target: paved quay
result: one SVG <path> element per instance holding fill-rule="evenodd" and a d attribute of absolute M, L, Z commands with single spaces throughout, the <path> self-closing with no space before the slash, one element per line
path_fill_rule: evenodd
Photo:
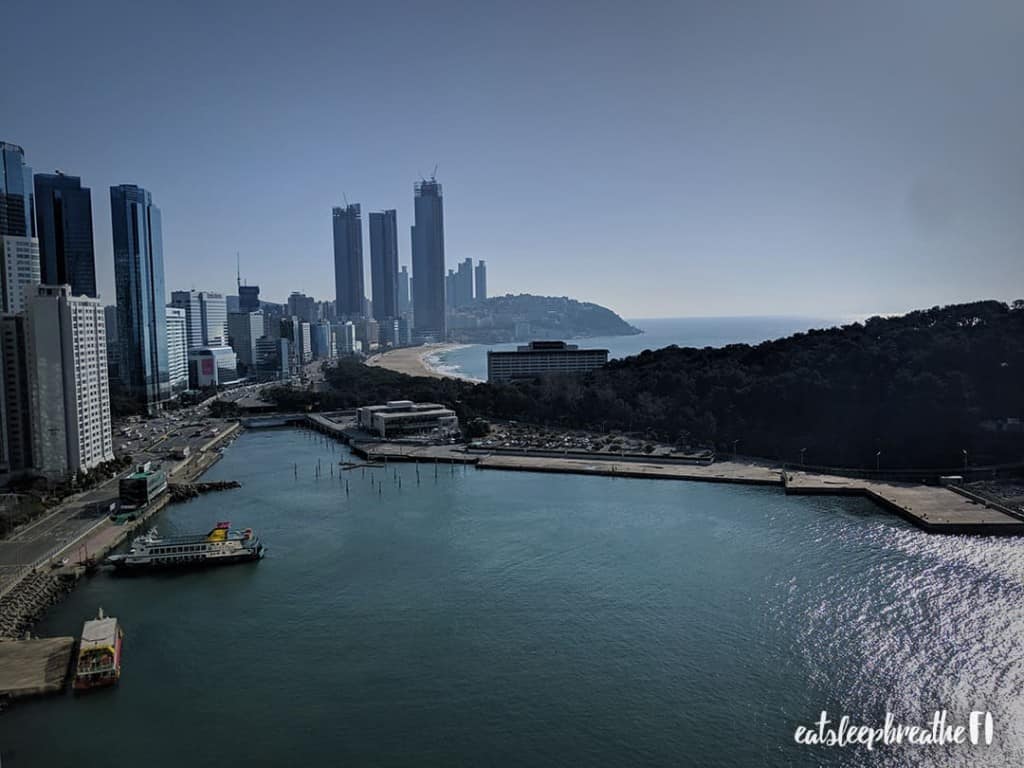
<path fill-rule="evenodd" d="M 776 486 L 790 494 L 864 496 L 927 531 L 948 534 L 1004 535 L 1024 535 L 1024 521 L 940 486 L 874 480 L 787 470 L 778 465 L 733 461 L 723 461 L 705 465 L 675 464 L 618 460 L 614 457 L 597 457 L 589 459 L 523 455 L 503 455 L 467 453 L 459 446 L 417 446 L 377 442 L 354 445 L 353 450 L 370 461 L 410 461 L 475 464 L 479 469 L 579 474 L 771 486 Z"/>
<path fill-rule="evenodd" d="M 75 641 L 73 637 L 57 637 L 53 638 L 12 641 L 0 641 L 0 696 L 13 698 L 57 692 L 61 690 L 70 668 L 71 656 Z"/>
<path fill-rule="evenodd" d="M 789 494 L 842 495 L 863 495 L 928 531 L 952 534 L 1024 535 L 1024 521 L 965 497 L 945 487 L 824 475 L 790 471 L 785 474 L 785 491 Z"/>

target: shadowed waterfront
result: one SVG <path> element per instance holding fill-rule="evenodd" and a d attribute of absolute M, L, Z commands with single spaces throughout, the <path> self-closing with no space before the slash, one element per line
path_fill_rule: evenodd
<path fill-rule="evenodd" d="M 247 764 L 252 765 L 817 765 L 978 765 L 977 751 L 811 751 L 791 745 L 793 730 L 825 709 L 875 723 L 890 709 L 915 722 L 944 707 L 961 717 L 971 708 L 993 709 L 999 743 L 985 753 L 985 765 L 1018 765 L 1023 753 L 1020 712 L 1024 561 L 1013 542 L 927 535 L 860 500 L 787 497 L 770 490 L 663 481 L 496 472 L 420 465 L 396 465 L 377 470 L 329 471 L 344 450 L 337 444 L 291 430 L 244 433 L 205 479 L 241 481 L 244 487 L 171 507 L 155 520 L 165 534 L 206 529 L 221 518 L 256 529 L 270 549 L 266 560 L 254 565 L 125 579 L 102 575 L 86 581 L 37 628 L 41 635 L 74 634 L 100 604 L 127 629 L 123 681 L 117 690 L 24 702 L 0 717 L 0 752 L 5 766 L 136 765 L 142 755 L 150 766 Z M 84 745 L 106 745 L 83 756 Z"/>

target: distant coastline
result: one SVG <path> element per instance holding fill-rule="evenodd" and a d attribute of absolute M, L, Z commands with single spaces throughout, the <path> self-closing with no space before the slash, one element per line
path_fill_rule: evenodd
<path fill-rule="evenodd" d="M 446 365 L 442 359 L 443 355 L 472 345 L 453 343 L 442 343 L 413 347 L 403 347 L 376 354 L 367 359 L 366 364 L 413 376 L 422 376 L 434 378 L 458 378 L 470 381 L 481 381 Z"/>
<path fill-rule="evenodd" d="M 610 359 L 619 359 L 674 345 L 682 347 L 721 347 L 739 343 L 753 344 L 785 337 L 814 328 L 822 329 L 854 322 L 848 317 L 825 318 L 797 316 L 724 316 L 720 317 L 686 317 L 625 320 L 640 333 L 597 336 L 566 336 L 565 340 L 585 346 L 608 349 Z M 427 359 L 422 362 L 422 369 L 428 371 L 417 375 L 445 376 L 475 381 L 486 381 L 486 350 L 511 350 L 523 341 L 492 344 L 462 344 L 436 345 L 427 352 Z"/>

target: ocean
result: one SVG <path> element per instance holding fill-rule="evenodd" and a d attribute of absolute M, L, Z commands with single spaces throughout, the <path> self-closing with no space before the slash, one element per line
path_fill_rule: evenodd
<path fill-rule="evenodd" d="M 126 577 L 102 573 L 86 579 L 35 628 L 40 635 L 75 635 L 100 606 L 126 629 L 123 677 L 118 688 L 18 702 L 0 717 L 0 760 L 4 766 L 148 766 L 584 766 L 1020 766 L 1024 753 L 1024 556 L 1017 541 L 928 535 L 863 499 L 787 497 L 776 489 L 668 481 L 503 472 L 427 464 L 341 471 L 334 462 L 351 458 L 346 448 L 299 430 L 245 431 L 206 478 L 241 481 L 242 487 L 171 506 L 154 520 L 164 534 L 205 531 L 221 520 L 256 529 L 269 549 L 263 562 L 202 571 Z M 993 712 L 995 740 L 991 747 L 807 747 L 793 742 L 797 727 L 814 725 L 821 712 L 880 727 L 888 711 L 902 724 L 923 724 L 943 708 L 952 722 L 966 723 L 971 709 Z"/>
<path fill-rule="evenodd" d="M 627 321 L 644 332 L 639 335 L 594 337 L 578 340 L 580 344 L 593 348 L 607 348 L 611 360 L 673 345 L 684 347 L 720 347 L 737 343 L 755 344 L 768 340 L 784 337 L 813 328 L 827 328 L 852 322 L 854 318 L 843 317 L 821 318 L 794 316 L 765 316 L 761 317 L 704 317 L 686 318 L 632 319 Z M 510 350 L 516 348 L 517 343 L 495 345 L 469 345 L 428 356 L 427 361 L 437 371 L 484 381 L 487 377 L 486 350 Z"/>

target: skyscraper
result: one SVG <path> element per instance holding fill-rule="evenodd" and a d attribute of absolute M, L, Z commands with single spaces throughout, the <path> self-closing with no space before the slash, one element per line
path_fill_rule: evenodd
<path fill-rule="evenodd" d="M 385 320 L 397 318 L 399 313 L 398 286 L 398 265 L 397 214 L 395 210 L 369 213 L 371 264 L 371 281 L 374 318 L 381 322 Z"/>
<path fill-rule="evenodd" d="M 34 450 L 34 467 L 46 476 L 55 479 L 63 478 L 113 459 L 109 388 L 106 364 L 106 338 L 103 305 L 98 299 L 72 296 L 69 285 L 56 286 L 39 286 L 37 295 L 30 298 L 26 311 L 26 347 L 28 355 L 29 390 L 32 407 L 32 439 Z"/>
<path fill-rule="evenodd" d="M 445 291 L 445 271 L 443 209 L 442 187 L 434 178 L 414 184 L 415 222 L 411 230 L 412 248 L 414 323 L 415 338 L 420 341 L 444 341 L 447 335 Z"/>
<path fill-rule="evenodd" d="M 181 307 L 169 306 L 165 308 L 167 326 L 168 346 L 168 366 L 170 390 L 175 394 L 188 388 L 188 357 L 187 324 L 186 310 Z"/>
<path fill-rule="evenodd" d="M 228 313 L 228 328 L 229 344 L 235 352 L 239 363 L 243 364 L 248 374 L 254 373 L 257 359 L 256 348 L 256 341 L 264 335 L 264 317 L 262 311 L 246 312 Z"/>
<path fill-rule="evenodd" d="M 30 469 L 33 464 L 32 431 L 32 414 L 28 378 L 28 358 L 25 346 L 25 315 L 0 314 L 0 384 L 2 388 L 0 396 L 0 437 L 2 460 L 12 472 Z"/>
<path fill-rule="evenodd" d="M 455 279 L 455 293 L 454 306 L 460 308 L 472 304 L 473 300 L 473 267 L 471 258 L 466 258 L 464 261 L 459 263 Z"/>
<path fill-rule="evenodd" d="M 487 285 L 486 262 L 480 259 L 475 269 L 475 283 L 476 301 L 483 301 L 487 299 Z"/>
<path fill-rule="evenodd" d="M 403 265 L 400 269 L 398 276 L 398 309 L 400 317 L 406 315 L 412 310 L 410 288 L 410 279 L 407 267 Z"/>
<path fill-rule="evenodd" d="M 174 291 L 171 295 L 171 305 L 185 310 L 188 349 L 204 346 L 221 346 L 227 343 L 227 311 L 226 300 L 223 294 L 215 292 L 190 290 L 188 291 Z"/>
<path fill-rule="evenodd" d="M 242 285 L 238 287 L 239 303 L 238 312 L 252 312 L 260 310 L 260 302 L 259 295 L 260 291 L 259 286 L 252 286 Z"/>
<path fill-rule="evenodd" d="M 0 141 L 0 236 L 36 237 L 33 195 L 32 169 L 26 165 L 22 147 L 11 143 Z"/>
<path fill-rule="evenodd" d="M 344 208 L 338 207 L 333 208 L 333 229 L 336 296 L 336 310 L 339 318 L 347 318 L 363 316 L 365 298 L 361 216 L 359 204 L 351 204 Z"/>
<path fill-rule="evenodd" d="M 444 312 L 444 203 L 441 193 L 441 186 L 435 178 L 416 182 L 415 191 L 416 222 L 413 226 L 413 282 L 414 331 L 417 341 L 444 341 L 447 336 L 447 324 Z"/>
<path fill-rule="evenodd" d="M 111 211 L 118 317 L 118 328 L 121 350 L 121 380 L 126 390 L 151 412 L 170 396 L 161 223 L 160 210 L 152 203 L 150 193 L 134 184 L 111 187 Z"/>
<path fill-rule="evenodd" d="M 27 299 L 34 294 L 36 286 L 41 282 L 39 246 L 37 238 L 5 235 L 0 237 L 0 311 L 17 314 L 23 312 Z"/>
<path fill-rule="evenodd" d="M 67 176 L 59 172 L 55 174 L 36 174 L 34 181 L 36 216 L 41 265 L 42 283 L 49 285 L 70 284 L 72 295 L 97 296 L 90 188 L 82 188 L 79 177 Z"/>
<path fill-rule="evenodd" d="M 447 309 L 452 309 L 456 307 L 457 287 L 456 272 L 452 269 L 448 269 L 445 279 L 445 304 Z"/>

